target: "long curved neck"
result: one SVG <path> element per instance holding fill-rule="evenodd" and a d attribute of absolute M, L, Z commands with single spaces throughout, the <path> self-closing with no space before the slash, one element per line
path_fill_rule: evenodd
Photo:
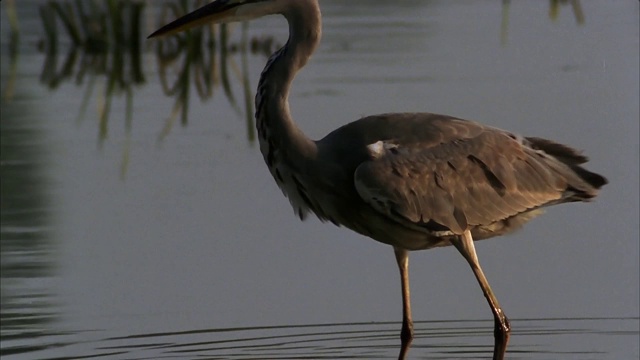
<path fill-rule="evenodd" d="M 282 158 L 311 157 L 315 152 L 315 145 L 297 126 L 291 117 L 288 100 L 291 84 L 298 70 L 304 66 L 319 43 L 321 36 L 321 16 L 317 1 L 301 1 L 297 0 L 283 13 L 289 24 L 289 38 L 287 44 L 270 57 L 261 75 L 256 96 L 256 125 L 258 132 L 261 150 L 269 167 L 273 168 L 274 162 Z"/>

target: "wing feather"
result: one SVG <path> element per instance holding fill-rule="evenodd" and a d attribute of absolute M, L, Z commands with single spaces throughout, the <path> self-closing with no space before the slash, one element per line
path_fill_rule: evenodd
<path fill-rule="evenodd" d="M 360 164 L 355 171 L 354 180 L 356 189 L 363 200 L 377 210 L 399 221 L 429 228 L 445 228 L 459 235 L 471 226 L 486 226 L 561 199 L 570 182 L 582 181 L 567 165 L 538 149 L 527 146 L 524 140 L 497 129 L 486 128 L 481 133 L 475 131 L 471 137 L 462 137 L 459 132 L 454 139 L 442 139 L 441 143 L 424 146 L 417 142 L 396 145 L 391 139 L 377 146 L 371 153 L 371 159 Z"/>

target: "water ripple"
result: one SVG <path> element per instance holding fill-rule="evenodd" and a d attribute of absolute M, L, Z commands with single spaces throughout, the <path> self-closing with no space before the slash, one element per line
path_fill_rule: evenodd
<path fill-rule="evenodd" d="M 375 322 L 371 323 L 344 323 L 189 330 L 185 331 L 130 334 L 65 345 L 59 344 L 64 350 L 56 353 L 60 356 L 45 358 L 50 360 L 73 359 L 297 359 L 381 359 L 396 358 L 399 350 L 399 322 Z M 639 318 L 635 317 L 624 318 L 512 319 L 513 332 L 508 353 L 510 359 L 630 359 L 638 357 Z M 489 358 L 493 349 L 492 340 L 492 321 L 438 321 L 416 322 L 416 336 L 408 358 L 451 359 L 466 359 Z M 82 333 L 77 333 L 76 337 L 82 337 Z"/>

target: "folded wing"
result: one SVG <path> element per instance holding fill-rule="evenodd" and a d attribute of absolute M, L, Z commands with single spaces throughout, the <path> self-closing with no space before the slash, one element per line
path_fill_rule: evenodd
<path fill-rule="evenodd" d="M 562 202 L 586 200 L 595 196 L 599 187 L 606 183 L 605 179 L 578 166 L 587 159 L 573 149 L 547 140 L 535 138 L 524 139 L 496 129 L 488 128 L 470 137 L 444 138 L 442 143 L 425 145 L 418 142 L 403 144 L 390 140 L 369 145 L 370 160 L 362 163 L 356 170 L 354 176 L 355 186 L 362 199 L 378 211 L 400 222 L 422 227 L 428 230 L 461 234 L 469 228 L 488 225 L 540 207 Z"/>

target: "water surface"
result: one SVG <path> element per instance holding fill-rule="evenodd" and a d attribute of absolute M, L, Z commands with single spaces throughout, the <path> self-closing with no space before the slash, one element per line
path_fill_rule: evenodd
<path fill-rule="evenodd" d="M 174 48 L 167 42 L 160 62 L 156 44 L 142 39 L 159 25 L 160 4 L 140 1 L 140 34 L 119 46 L 73 51 L 73 41 L 58 18 L 57 51 L 52 51 L 47 16 L 41 15 L 42 1 L 15 1 L 20 36 L 11 37 L 9 1 L 2 1 L 1 35 L 2 297 L 1 356 L 12 359 L 107 358 L 392 358 L 397 355 L 401 312 L 398 276 L 391 248 L 315 219 L 300 223 L 268 173 L 251 133 L 251 98 L 268 51 L 286 40 L 286 24 L 277 16 L 229 28 L 225 58 L 217 51 L 177 52 L 175 63 L 166 64 Z M 557 206 L 513 236 L 477 243 L 481 263 L 514 328 L 508 358 L 539 359 L 638 359 L 639 269 L 638 2 L 571 1 L 555 7 L 546 2 L 453 1 L 322 1 L 325 24 L 322 46 L 294 85 L 291 100 L 293 116 L 313 139 L 364 115 L 394 111 L 428 111 L 468 118 L 530 136 L 548 137 L 581 149 L 592 159 L 587 166 L 611 180 L 594 203 Z M 413 310 L 417 334 L 410 358 L 489 358 L 492 340 L 491 314 L 468 266 L 453 248 L 411 254 Z M 243 37 L 268 50 L 241 51 Z"/>

